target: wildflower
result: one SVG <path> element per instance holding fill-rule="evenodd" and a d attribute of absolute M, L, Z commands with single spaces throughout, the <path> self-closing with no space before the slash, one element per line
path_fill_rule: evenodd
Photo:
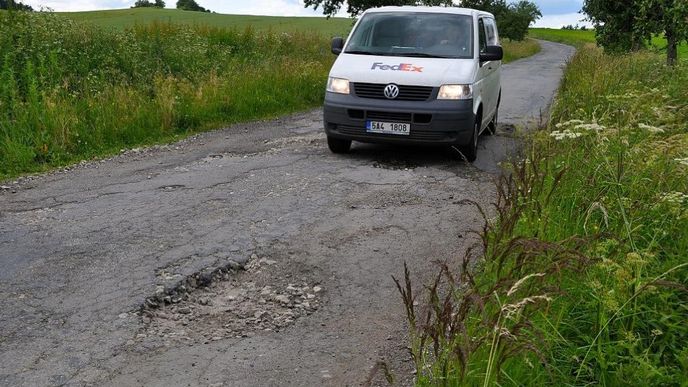
<path fill-rule="evenodd" d="M 673 160 L 676 161 L 683 165 L 688 166 L 688 157 L 684 158 L 679 158 Z"/>
<path fill-rule="evenodd" d="M 560 141 L 567 138 L 574 139 L 582 136 L 583 134 L 582 133 L 572 132 L 571 130 L 567 129 L 563 131 L 554 131 L 550 133 L 550 136 L 554 138 L 555 140 Z"/>
<path fill-rule="evenodd" d="M 686 194 L 682 192 L 670 192 L 662 195 L 660 198 L 661 201 L 664 202 L 671 204 L 681 204 L 688 201 L 688 194 Z"/>
<path fill-rule="evenodd" d="M 654 134 L 663 133 L 665 132 L 665 130 L 661 128 L 641 123 L 640 125 L 639 123 L 639 128 L 645 130 L 649 131 L 649 132 Z"/>
<path fill-rule="evenodd" d="M 556 124 L 557 129 L 558 128 L 561 128 L 569 126 L 584 124 L 584 121 L 580 120 L 574 120 L 576 119 L 568 121 L 565 122 Z"/>
<path fill-rule="evenodd" d="M 589 124 L 580 124 L 575 126 L 574 129 L 579 129 L 598 132 L 602 131 L 606 129 L 607 128 L 603 126 L 596 123 L 591 123 Z"/>
<path fill-rule="evenodd" d="M 626 255 L 626 260 L 629 264 L 641 266 L 646 264 L 647 263 L 638 252 L 631 252 Z"/>

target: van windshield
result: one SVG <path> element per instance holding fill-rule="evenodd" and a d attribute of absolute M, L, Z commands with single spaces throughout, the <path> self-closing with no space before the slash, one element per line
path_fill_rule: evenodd
<path fill-rule="evenodd" d="M 473 58 L 472 16 L 465 15 L 430 13 L 388 12 L 390 13 L 370 13 L 365 15 L 353 33 L 347 46 L 345 52 L 350 54 L 413 57 L 447 58 Z"/>

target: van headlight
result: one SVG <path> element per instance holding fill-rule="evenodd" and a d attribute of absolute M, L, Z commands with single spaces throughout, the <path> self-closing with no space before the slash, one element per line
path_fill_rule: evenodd
<path fill-rule="evenodd" d="M 441 85 L 437 98 L 441 100 L 464 100 L 473 98 L 473 90 L 472 85 Z"/>
<path fill-rule="evenodd" d="M 340 94 L 350 94 L 349 80 L 340 78 L 329 77 L 327 85 L 327 91 Z"/>

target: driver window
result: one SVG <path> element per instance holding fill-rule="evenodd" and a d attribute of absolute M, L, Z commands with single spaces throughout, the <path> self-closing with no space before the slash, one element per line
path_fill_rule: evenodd
<path fill-rule="evenodd" d="M 485 29 L 484 19 L 480 18 L 478 24 L 479 46 L 479 48 L 480 52 L 484 52 L 486 50 L 487 44 L 487 38 L 486 34 Z"/>

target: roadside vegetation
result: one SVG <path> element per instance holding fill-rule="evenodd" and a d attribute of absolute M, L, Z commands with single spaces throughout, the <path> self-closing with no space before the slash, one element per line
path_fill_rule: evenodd
<path fill-rule="evenodd" d="M 541 48 L 539 43 L 533 39 L 525 39 L 521 41 L 515 41 L 504 39 L 502 43 L 504 50 L 504 63 L 508 63 L 520 59 L 532 56 L 540 52 Z"/>
<path fill-rule="evenodd" d="M 496 207 L 485 211 L 486 224 L 475 247 L 461 264 L 446 263 L 430 289 L 415 295 L 408 280 L 399 283 L 412 327 L 412 349 L 418 372 L 418 385 L 606 385 L 681 386 L 688 380 L 688 206 L 688 65 L 667 66 L 663 55 L 646 51 L 620 55 L 606 54 L 577 35 L 581 48 L 567 69 L 548 127 L 529 137 L 524 160 L 509 165 L 510 174 L 500 180 Z"/>
<path fill-rule="evenodd" d="M 324 48 L 329 46 L 328 40 L 317 34 L 270 32 L 256 33 L 251 27 L 241 30 L 159 23 L 140 25 L 121 31 L 107 30 L 46 13 L 2 12 L 0 16 L 0 178 L 72 163 L 83 159 L 115 153 L 122 148 L 172 139 L 179 136 L 236 122 L 281 115 L 321 104 L 324 93 L 324 82 L 333 58 Z"/>

